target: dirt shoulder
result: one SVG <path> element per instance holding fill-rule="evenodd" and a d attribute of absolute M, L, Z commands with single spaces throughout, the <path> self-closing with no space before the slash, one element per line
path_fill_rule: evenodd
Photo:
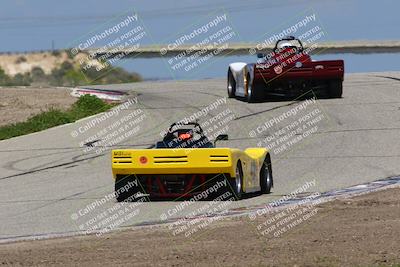
<path fill-rule="evenodd" d="M 77 99 L 71 96 L 70 95 L 70 89 L 52 88 L 40 88 L 28 87 L 24 88 L 20 87 L 10 88 L 2 87 L 0 90 L 0 126 L 2 126 L 18 122 L 26 121 L 30 117 L 52 108 L 64 110 L 68 109 Z"/>
<path fill-rule="evenodd" d="M 173 236 L 166 227 L 138 229 L 112 233 L 101 237 L 86 236 L 48 240 L 20 242 L 0 245 L 0 264 L 27 265 L 52 265 L 56 264 L 93 266 L 98 265 L 109 266 L 113 265 L 162 266 L 302 266 L 400 266 L 400 188 L 394 188 L 348 199 L 337 200 L 316 206 L 317 212 L 301 223 L 277 237 L 261 235 L 256 226 L 274 215 L 260 216 L 253 221 L 247 218 L 237 218 L 214 222 L 202 234 L 189 238 Z"/>

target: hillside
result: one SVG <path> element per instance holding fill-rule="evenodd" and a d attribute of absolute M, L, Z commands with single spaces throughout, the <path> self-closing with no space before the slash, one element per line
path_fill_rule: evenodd
<path fill-rule="evenodd" d="M 141 76 L 136 73 L 130 73 L 119 67 L 105 66 L 96 59 L 88 59 L 88 55 L 84 53 L 79 53 L 73 56 L 66 51 L 54 52 L 22 53 L 10 54 L 0 54 L 0 86 L 18 86 L 41 85 L 72 86 L 92 84 L 100 84 L 119 83 L 134 82 L 142 80 Z M 82 67 L 84 66 L 90 66 L 83 70 Z"/>

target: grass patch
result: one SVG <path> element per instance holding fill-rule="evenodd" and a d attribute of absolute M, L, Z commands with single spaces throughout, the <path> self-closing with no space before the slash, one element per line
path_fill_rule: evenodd
<path fill-rule="evenodd" d="M 31 117 L 26 121 L 0 127 L 0 140 L 2 140 L 14 137 L 36 132 L 60 125 L 73 122 L 79 119 L 99 113 L 106 111 L 114 106 L 104 102 L 95 96 L 85 95 L 79 98 L 71 107 L 68 111 L 63 111 L 55 109 L 51 109 Z"/>

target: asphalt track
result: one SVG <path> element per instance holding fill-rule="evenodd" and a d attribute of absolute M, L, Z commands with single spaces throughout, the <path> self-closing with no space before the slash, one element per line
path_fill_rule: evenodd
<path fill-rule="evenodd" d="M 80 225 L 85 223 L 98 213 L 119 204 L 114 201 L 107 201 L 85 215 L 79 215 L 79 211 L 113 192 L 114 183 L 111 172 L 110 152 L 96 153 L 95 149 L 90 152 L 84 152 L 81 142 L 136 110 L 141 109 L 146 117 L 139 125 L 139 131 L 123 140 L 117 147 L 148 147 L 160 138 L 160 132 L 173 122 L 194 114 L 222 97 L 226 97 L 225 78 L 199 81 L 188 81 L 148 82 L 125 85 L 111 85 L 100 88 L 129 91 L 132 97 L 138 96 L 137 103 L 75 137 L 70 134 L 95 118 L 87 118 L 76 123 L 58 127 L 37 133 L 0 142 L 0 241 L 41 236 L 77 233 Z M 317 131 L 280 153 L 271 153 L 275 186 L 271 195 L 252 196 L 229 207 L 244 207 L 267 203 L 280 197 L 315 179 L 315 186 L 309 188 L 309 192 L 322 192 L 376 180 L 400 174 L 400 72 L 352 74 L 345 76 L 343 99 L 319 99 L 312 107 L 323 111 L 323 119 L 319 122 Z M 305 102 L 284 100 L 251 104 L 235 99 L 227 99 L 226 103 L 200 118 L 200 122 L 208 120 L 222 111 L 229 109 L 236 117 L 228 123 L 230 140 L 219 145 L 242 148 L 255 147 L 271 131 L 265 131 L 251 138 L 249 132 L 270 119 L 279 116 Z M 174 208 L 180 202 L 168 201 L 142 203 L 139 213 L 122 225 L 129 225 L 160 220 L 160 215 Z M 182 216 L 206 204 L 203 200 L 172 216 Z M 122 204 L 128 208 L 132 203 Z"/>

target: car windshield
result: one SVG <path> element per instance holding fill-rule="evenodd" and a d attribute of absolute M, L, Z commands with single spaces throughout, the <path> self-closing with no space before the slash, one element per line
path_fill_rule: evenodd
<path fill-rule="evenodd" d="M 277 48 L 292 47 L 300 47 L 300 45 L 298 41 L 296 40 L 285 40 L 283 41 L 282 41 L 277 44 Z"/>

